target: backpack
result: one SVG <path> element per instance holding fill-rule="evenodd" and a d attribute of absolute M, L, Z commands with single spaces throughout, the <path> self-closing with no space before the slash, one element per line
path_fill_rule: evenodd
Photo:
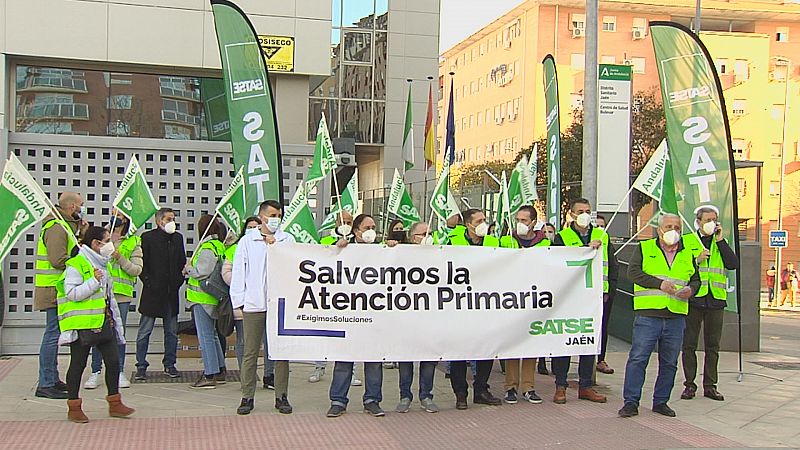
<path fill-rule="evenodd" d="M 233 333 L 234 327 L 233 311 L 229 287 L 222 277 L 221 272 L 224 261 L 220 259 L 217 263 L 212 273 L 206 278 L 200 281 L 200 286 L 203 291 L 219 300 L 219 302 L 216 307 L 216 327 L 218 332 L 224 336 L 229 336 Z"/>

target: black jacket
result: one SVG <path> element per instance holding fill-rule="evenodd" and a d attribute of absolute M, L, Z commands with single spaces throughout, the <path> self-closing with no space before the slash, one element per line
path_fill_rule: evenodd
<path fill-rule="evenodd" d="M 139 312 L 146 316 L 163 318 L 164 317 L 177 316 L 179 312 L 179 290 L 185 279 L 182 272 L 186 259 L 183 236 L 177 232 L 171 235 L 158 228 L 147 232 L 142 235 L 143 268 L 140 278 L 143 284 L 143 289 L 139 304 Z"/>

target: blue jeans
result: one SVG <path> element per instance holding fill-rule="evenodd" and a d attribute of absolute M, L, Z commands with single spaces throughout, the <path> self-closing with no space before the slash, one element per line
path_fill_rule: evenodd
<path fill-rule="evenodd" d="M 579 376 L 579 387 L 583 389 L 591 388 L 593 384 L 592 377 L 595 361 L 595 355 L 580 355 L 579 360 L 578 374 Z M 551 363 L 552 370 L 555 378 L 555 382 L 556 386 L 567 387 L 568 383 L 567 378 L 571 360 L 571 357 L 567 356 L 563 357 L 553 357 Z"/>
<path fill-rule="evenodd" d="M 433 398 L 432 392 L 434 376 L 437 362 L 428 362 L 424 361 L 419 363 L 419 396 L 420 400 Z M 411 390 L 414 374 L 414 363 L 408 362 L 401 362 L 399 365 L 399 379 L 400 399 L 407 398 L 413 401 L 413 395 Z"/>
<path fill-rule="evenodd" d="M 147 369 L 149 365 L 146 359 L 149 345 L 150 336 L 153 330 L 156 318 L 151 316 L 141 315 L 140 318 L 136 342 L 136 365 L 137 369 Z M 176 363 L 177 343 L 177 315 L 162 318 L 162 324 L 164 332 L 164 356 L 162 360 L 164 368 L 169 368 L 174 367 Z"/>
<path fill-rule="evenodd" d="M 634 322 L 632 345 L 626 365 L 623 393 L 625 403 L 632 403 L 638 406 L 641 398 L 641 394 L 647 368 L 651 354 L 658 344 L 658 354 L 659 366 L 653 394 L 653 405 L 666 404 L 669 400 L 674 384 L 677 367 L 678 357 L 681 350 L 685 326 L 685 317 L 661 318 L 636 315 Z"/>
<path fill-rule="evenodd" d="M 46 324 L 40 347 L 39 356 L 39 364 L 38 387 L 43 388 L 53 387 L 59 379 L 57 366 L 58 348 L 58 339 L 60 334 L 57 308 L 53 307 L 45 310 L 46 316 Z"/>
<path fill-rule="evenodd" d="M 215 324 L 215 320 L 206 312 L 202 305 L 198 304 L 193 304 L 191 309 L 197 331 L 197 335 L 204 367 L 204 374 L 208 376 L 220 373 L 221 369 L 225 367 L 225 359 L 218 336 Z"/>
<path fill-rule="evenodd" d="M 338 405 L 346 408 L 348 403 L 348 394 L 353 374 L 354 362 L 336 362 L 334 368 L 334 372 L 329 394 L 332 405 Z M 379 403 L 382 399 L 382 390 L 383 372 L 382 363 L 378 362 L 364 362 L 365 381 L 365 392 L 363 396 L 363 404 L 374 402 Z"/>
<path fill-rule="evenodd" d="M 92 372 L 100 372 L 102 367 L 102 358 L 99 350 L 96 346 L 92 348 L 92 357 L 91 368 Z M 118 303 L 124 333 L 126 332 L 127 318 L 130 302 Z M 119 373 L 124 373 L 124 368 L 126 348 L 126 344 L 119 344 L 118 348 L 120 365 L 119 366 Z"/>

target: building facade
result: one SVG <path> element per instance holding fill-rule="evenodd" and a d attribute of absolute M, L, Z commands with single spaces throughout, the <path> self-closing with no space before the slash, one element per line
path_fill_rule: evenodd
<path fill-rule="evenodd" d="M 783 189 L 783 228 L 789 230 L 790 248 L 783 251 L 782 261 L 797 261 L 800 256 L 800 222 L 796 213 L 800 196 L 800 177 L 796 173 L 800 167 L 800 130 L 790 125 L 800 117 L 800 3 L 777 0 L 703 0 L 701 38 L 709 50 L 721 79 L 731 128 L 732 148 L 736 160 L 763 161 L 760 186 L 754 169 L 737 171 L 740 231 L 750 241 L 760 237 L 765 246 L 768 230 L 776 229 L 781 191 L 780 176 L 782 166 L 786 174 Z M 443 143 L 447 102 L 452 71 L 454 86 L 457 164 L 464 166 L 490 161 L 512 161 L 517 153 L 545 135 L 545 115 L 541 60 L 552 53 L 557 63 L 562 130 L 570 126 L 574 110 L 582 108 L 582 99 L 586 18 L 583 0 L 528 0 L 443 53 L 439 68 L 440 87 L 438 140 Z M 695 13 L 695 0 L 601 0 L 598 21 L 598 63 L 632 65 L 634 92 L 658 87 L 658 75 L 648 24 L 653 21 L 666 20 L 690 26 Z M 775 252 L 765 248 L 762 260 L 765 269 L 775 261 Z M 755 227 L 760 213 L 761 229 Z"/>
<path fill-rule="evenodd" d="M 85 198 L 89 222 L 105 224 L 118 183 L 132 154 L 137 156 L 159 204 L 177 210 L 179 227 L 191 252 L 198 237 L 194 226 L 200 215 L 214 210 L 233 175 L 230 143 L 214 139 L 215 132 L 206 127 L 204 101 L 222 74 L 212 12 L 207 0 L 0 0 L 0 157 L 14 151 L 54 202 L 65 189 L 80 192 Z M 402 167 L 401 150 L 408 78 L 425 81 L 414 93 L 415 130 L 421 137 L 427 101 L 427 77 L 437 74 L 439 2 L 419 0 L 290 0 L 279 2 L 240 0 L 235 2 L 246 12 L 259 35 L 293 37 L 293 67 L 270 71 L 283 157 L 284 194 L 287 201 L 304 177 L 313 152 L 313 140 L 321 114 L 326 113 L 332 137 L 342 141 L 359 166 L 360 185 L 364 190 L 381 188 L 390 181 L 394 167 Z M 3 263 L 3 297 L 0 333 L 0 353 L 36 353 L 44 317 L 33 309 L 33 261 L 39 226 L 28 231 Z M 310 204 L 320 222 L 329 204 L 330 186 L 325 182 L 310 195 Z M 422 166 L 408 173 L 408 182 L 423 176 Z M 421 138 L 416 145 L 418 162 L 423 160 Z M 134 313 L 128 326 L 136 327 L 137 319 Z"/>

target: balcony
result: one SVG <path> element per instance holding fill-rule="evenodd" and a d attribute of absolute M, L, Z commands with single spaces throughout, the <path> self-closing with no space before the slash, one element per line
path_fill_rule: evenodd
<path fill-rule="evenodd" d="M 54 104 L 43 104 L 25 105 L 20 108 L 17 113 L 20 118 L 51 118 L 74 119 L 89 119 L 88 109 L 88 105 L 83 103 L 56 103 Z"/>

